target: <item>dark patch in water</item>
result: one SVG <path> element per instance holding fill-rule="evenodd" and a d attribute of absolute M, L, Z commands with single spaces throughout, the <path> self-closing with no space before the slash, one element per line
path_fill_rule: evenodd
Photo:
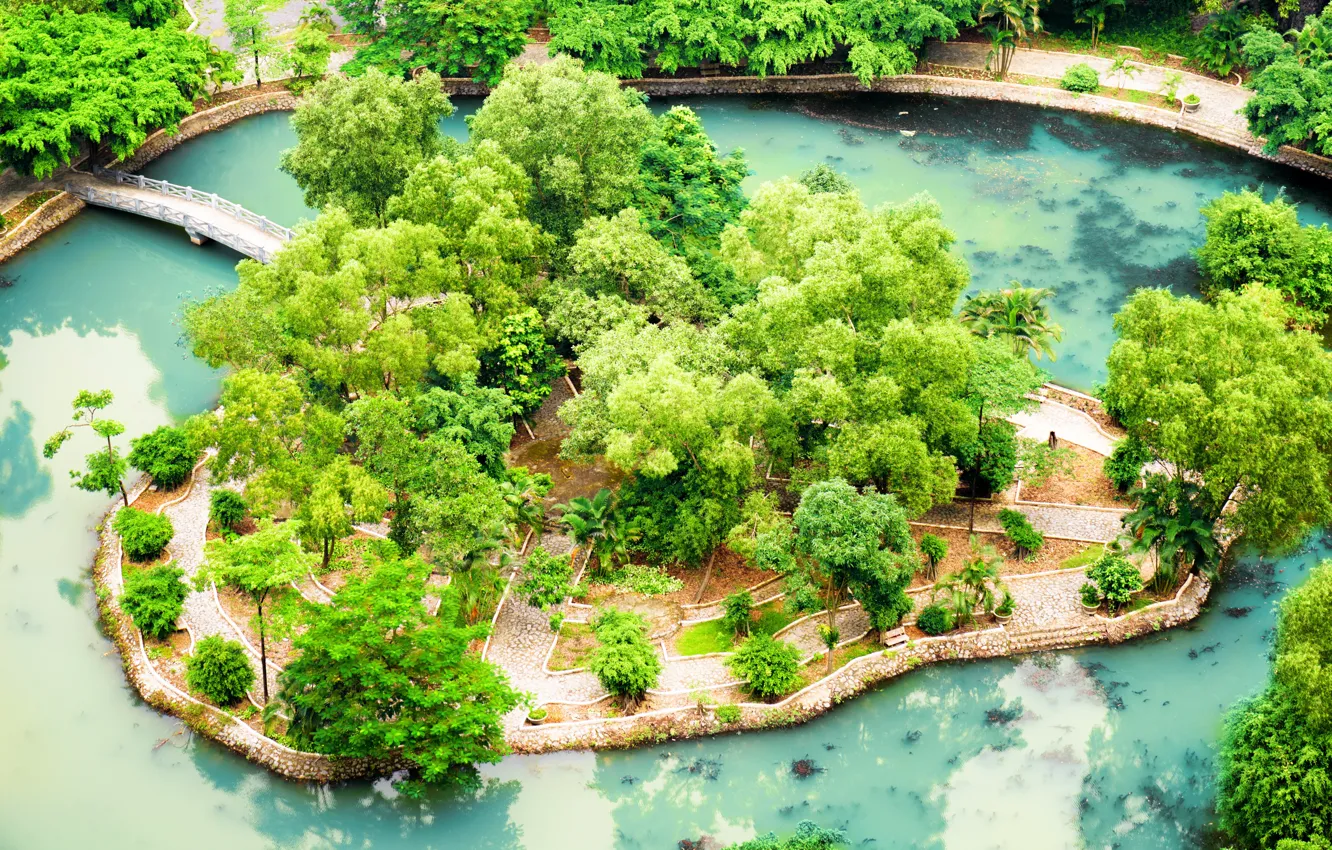
<path fill-rule="evenodd" d="M 719 776 L 721 764 L 720 760 L 704 759 L 697 759 L 692 762 L 677 769 L 676 773 L 688 773 L 692 775 L 700 776 L 706 780 L 715 781 Z"/>
<path fill-rule="evenodd" d="M 1245 607 L 1232 607 L 1224 609 L 1224 613 L 1229 617 L 1238 619 L 1245 617 L 1255 609 L 1251 606 Z"/>
<path fill-rule="evenodd" d="M 912 730 L 907 732 L 903 739 L 904 743 L 909 744 L 913 744 L 920 740 L 922 733 L 920 730 Z"/>
<path fill-rule="evenodd" d="M 818 766 L 813 760 L 805 758 L 793 761 L 791 765 L 792 774 L 801 779 L 808 778 L 818 773 L 824 772 L 824 769 Z"/>
<path fill-rule="evenodd" d="M 631 786 L 635 784 L 639 781 L 638 777 L 630 775 L 622 776 L 621 783 L 623 784 Z"/>
<path fill-rule="evenodd" d="M 1005 708 L 1003 707 L 988 709 L 985 713 L 986 722 L 991 725 L 1007 725 L 1022 716 L 1023 712 L 1023 707 L 1019 704 L 1011 708 Z"/>

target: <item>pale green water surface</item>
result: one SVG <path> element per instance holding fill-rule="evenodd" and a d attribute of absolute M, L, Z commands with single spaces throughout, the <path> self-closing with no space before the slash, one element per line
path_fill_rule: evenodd
<path fill-rule="evenodd" d="M 119 848 L 384 847 L 668 850 L 706 833 L 727 841 L 791 827 L 802 817 L 849 829 L 853 847 L 1183 848 L 1196 846 L 1209 820 L 1212 747 L 1223 708 L 1265 680 L 1274 599 L 1332 549 L 1323 540 L 1278 563 L 1246 561 L 1194 626 L 1120 647 L 1022 660 L 947 666 L 916 672 L 799 729 L 685 742 L 631 752 L 510 758 L 486 771 L 487 789 L 461 799 L 442 792 L 421 803 L 395 799 L 384 782 L 325 788 L 281 782 L 216 746 L 177 734 L 181 725 L 145 707 L 125 684 L 117 656 L 96 628 L 87 568 L 104 499 L 69 487 L 66 472 L 90 446 L 79 437 L 52 463 L 40 458 L 41 441 L 68 421 L 70 397 L 80 388 L 110 387 L 131 434 L 206 408 L 216 395 L 217 375 L 190 357 L 173 322 L 181 300 L 235 284 L 234 255 L 219 247 L 195 248 L 178 229 L 90 209 L 0 270 L 18 283 L 0 294 L 0 679 L 0 848 Z M 737 100 L 693 103 L 722 147 L 744 145 L 756 173 L 750 185 L 826 160 L 851 173 L 873 203 L 929 189 L 941 202 L 981 287 L 1013 277 L 1058 288 L 1061 319 L 1071 330 L 1054 374 L 1081 387 L 1101 377 L 1111 313 L 1135 284 L 1192 286 L 1188 253 L 1201 237 L 1196 205 L 1228 188 L 1259 182 L 1309 202 L 1327 189 L 1297 175 L 1164 133 L 1040 111 L 917 98 L 811 103 L 890 130 L 865 130 Z M 148 173 L 217 192 L 287 224 L 309 214 L 290 180 L 276 171 L 277 152 L 292 141 L 285 116 L 269 114 L 188 144 L 153 164 Z M 814 759 L 823 771 L 803 781 L 790 773 L 792 759 Z"/>

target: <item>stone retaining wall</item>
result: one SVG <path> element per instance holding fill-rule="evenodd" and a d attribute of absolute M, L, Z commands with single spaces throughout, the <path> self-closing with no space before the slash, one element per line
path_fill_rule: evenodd
<path fill-rule="evenodd" d="M 773 728 L 805 722 L 889 679 L 928 664 L 959 660 L 980 660 L 1069 647 L 1119 642 L 1191 621 L 1198 616 L 1210 593 L 1210 584 L 1196 575 L 1182 588 L 1176 598 L 1115 619 L 1088 616 L 1075 636 L 1051 633 L 1047 638 L 1017 642 L 1015 636 L 1002 626 L 982 631 L 922 639 L 896 652 L 878 653 L 856 658 L 832 674 L 774 705 L 740 703 L 741 720 L 726 725 L 716 719 L 714 710 L 687 706 L 631 716 L 524 727 L 509 733 L 509 743 L 516 753 L 539 753 L 570 749 L 622 748 L 733 731 Z"/>
<path fill-rule="evenodd" d="M 43 235 L 59 226 L 79 212 L 85 205 L 85 201 L 63 192 L 43 203 L 39 208 L 17 225 L 0 237 L 0 263 L 7 261 Z"/>

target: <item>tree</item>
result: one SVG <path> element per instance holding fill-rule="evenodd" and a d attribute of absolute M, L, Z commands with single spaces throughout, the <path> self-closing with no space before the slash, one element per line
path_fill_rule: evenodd
<path fill-rule="evenodd" d="M 374 36 L 381 32 L 381 20 L 385 4 L 384 0 L 330 0 L 331 5 L 345 21 L 347 31 L 356 34 Z"/>
<path fill-rule="evenodd" d="M 1062 340 L 1063 328 L 1050 322 L 1048 310 L 1041 302 L 1053 294 L 1052 290 L 1027 288 L 1014 281 L 1012 288 L 996 292 L 982 293 L 968 300 L 960 314 L 960 320 L 979 336 L 1006 338 L 1017 356 L 1023 357 L 1033 352 L 1039 360 L 1047 353 L 1052 361 L 1057 358 L 1050 342 Z"/>
<path fill-rule="evenodd" d="M 388 199 L 399 193 L 415 167 L 446 151 L 438 129 L 438 121 L 454 112 L 449 99 L 441 90 L 439 77 L 427 71 L 408 83 L 373 69 L 355 80 L 337 76 L 319 82 L 293 115 L 292 124 L 297 136 L 297 146 L 282 153 L 281 169 L 292 175 L 303 190 L 306 205 L 317 208 L 334 205 L 345 207 L 357 222 L 384 224 Z"/>
<path fill-rule="evenodd" d="M 1273 674 L 1274 681 L 1295 705 L 1313 730 L 1325 734 L 1332 730 L 1332 702 L 1329 698 L 1329 686 L 1332 682 L 1332 644 L 1326 628 L 1327 618 L 1332 609 L 1332 566 L 1325 560 L 1311 574 L 1307 582 L 1289 592 L 1280 607 Z"/>
<path fill-rule="evenodd" d="M 524 581 L 515 589 L 528 604 L 545 610 L 552 605 L 559 605 L 574 592 L 573 580 L 573 568 L 570 555 L 551 555 L 542 546 L 536 546 L 523 567 Z"/>
<path fill-rule="evenodd" d="M 353 465 L 346 456 L 337 456 L 331 464 L 322 469 L 314 480 L 309 496 L 302 501 L 296 513 L 303 536 L 321 548 L 321 567 L 328 568 L 336 543 L 353 532 L 353 522 L 380 522 L 387 506 L 387 492 L 364 468 Z"/>
<path fill-rule="evenodd" d="M 267 3 L 263 0 L 224 0 L 224 23 L 230 35 L 233 49 L 236 53 L 251 56 L 257 89 L 262 86 L 262 60 L 275 56 L 280 49 L 273 37 L 266 17 Z"/>
<path fill-rule="evenodd" d="M 637 533 L 631 524 L 616 507 L 610 490 L 603 488 L 590 499 L 580 496 L 556 507 L 561 513 L 560 522 L 568 529 L 575 548 L 573 555 L 579 547 L 588 547 L 588 559 L 595 556 L 598 562 L 597 571 L 604 574 L 614 569 L 616 559 L 627 557 L 627 541 Z"/>
<path fill-rule="evenodd" d="M 1210 577 L 1215 577 L 1219 551 L 1212 526 L 1205 518 L 1211 514 L 1200 502 L 1204 498 L 1201 488 L 1194 482 L 1176 480 L 1160 474 L 1149 475 L 1143 486 L 1131 492 L 1137 501 L 1137 507 L 1124 517 L 1124 524 L 1134 538 L 1134 549 L 1154 552 L 1157 566 L 1152 580 L 1158 591 L 1174 585 L 1180 565 L 1201 570 Z"/>
<path fill-rule="evenodd" d="M 112 527 L 120 537 L 122 546 L 131 560 L 142 562 L 150 561 L 157 558 L 164 551 L 174 535 L 174 529 L 170 519 L 164 516 L 128 507 L 117 512 Z"/>
<path fill-rule="evenodd" d="M 639 615 L 610 609 L 597 617 L 592 626 L 600 645 L 588 657 L 587 667 L 609 693 L 621 700 L 630 713 L 656 683 L 663 666 L 653 646 L 647 639 L 647 625 Z"/>
<path fill-rule="evenodd" d="M 1217 521 L 1264 551 L 1300 540 L 1309 528 L 1332 521 L 1332 435 L 1326 426 L 1332 419 L 1332 359 L 1315 334 L 1287 328 L 1287 313 L 1277 292 L 1252 287 L 1242 293 L 1220 292 L 1210 305 L 1155 289 L 1137 292 L 1117 316 L 1115 326 L 1120 336 L 1108 357 L 1109 377 L 1103 396 L 1108 406 L 1117 411 L 1129 432 L 1165 462 L 1172 478 L 1198 481 L 1207 511 L 1201 519 L 1210 524 Z"/>
<path fill-rule="evenodd" d="M 298 79 L 309 77 L 322 77 L 326 70 L 333 48 L 333 43 L 329 40 L 327 31 L 318 26 L 303 25 L 297 29 L 294 40 L 285 60 L 286 68 Z"/>
<path fill-rule="evenodd" d="M 352 73 L 362 67 L 374 65 L 397 77 L 412 69 L 424 67 L 445 77 L 471 76 L 475 80 L 493 85 L 500 80 L 505 65 L 522 51 L 527 41 L 527 30 L 534 12 L 532 0 L 496 0 L 482 4 L 463 2 L 459 0 L 405 0 L 382 5 L 383 33 L 377 40 L 361 50 L 350 64 Z M 343 6 L 358 14 L 358 30 L 374 34 L 380 28 L 377 18 L 362 25 L 364 3 L 343 1 Z"/>
<path fill-rule="evenodd" d="M 500 489 L 507 513 L 507 525 L 514 530 L 515 542 L 520 542 L 518 536 L 525 530 L 539 539 L 544 529 L 545 521 L 545 507 L 543 498 L 553 486 L 550 476 L 545 473 L 530 474 L 526 467 L 513 467 L 505 470 L 505 480 L 500 482 Z"/>
<path fill-rule="evenodd" d="M 1111 455 L 1103 462 L 1103 470 L 1105 475 L 1117 488 L 1122 493 L 1126 493 L 1141 479 L 1145 465 L 1153 460 L 1150 450 L 1139 439 L 1127 437 L 1116 443 Z"/>
<path fill-rule="evenodd" d="M 4 43 L 0 47 L 0 161 L 23 174 L 47 179 L 62 165 L 68 165 L 87 143 L 108 149 L 118 159 L 128 158 L 156 128 L 174 131 L 181 119 L 192 111 L 192 100 L 204 93 L 212 57 L 205 39 L 169 28 L 139 28 L 104 14 L 57 11 L 45 4 L 33 3 L 6 17 Z"/>
<path fill-rule="evenodd" d="M 942 595 L 948 603 L 953 622 L 957 625 L 966 625 L 973 622 L 976 608 L 987 614 L 994 611 L 997 599 L 1007 590 L 999 577 L 1003 559 L 992 546 L 982 545 L 974 535 L 971 539 L 971 557 L 967 558 L 959 571 L 947 575 L 938 581 L 932 591 L 932 600 Z"/>
<path fill-rule="evenodd" d="M 161 489 L 170 490 L 177 488 L 188 480 L 198 459 L 199 452 L 188 432 L 182 428 L 161 426 L 153 431 L 131 441 L 131 450 L 127 458 L 130 465 L 149 474 Z"/>
<path fill-rule="evenodd" d="M 1019 511 L 1005 508 L 1000 510 L 998 518 L 1007 538 L 1014 544 L 1016 558 L 1024 560 L 1036 555 L 1045 543 L 1044 534 L 1034 528 L 1025 514 Z"/>
<path fill-rule="evenodd" d="M 976 16 L 977 22 L 985 25 L 991 34 L 993 58 L 997 60 L 996 74 L 1001 79 L 1006 76 L 1019 42 L 1028 41 L 1031 35 L 1042 30 L 1042 23 L 1039 17 L 1040 0 L 982 0 Z M 996 33 L 1008 33 L 1004 37 L 996 38 Z M 986 68 L 991 66 L 988 58 Z"/>
<path fill-rule="evenodd" d="M 838 829 L 822 829 L 810 820 L 803 820 L 798 823 L 793 836 L 781 838 L 771 833 L 731 846 L 728 850 L 832 850 L 836 847 L 848 843 L 843 831 Z"/>
<path fill-rule="evenodd" d="M 442 782 L 475 762 L 496 762 L 504 751 L 502 716 L 518 706 L 519 698 L 498 669 L 467 649 L 470 642 L 486 637 L 487 625 L 457 626 L 456 599 L 446 591 L 438 618 L 429 616 L 423 603 L 429 570 L 417 560 L 379 562 L 367 576 L 355 576 L 312 619 L 308 630 L 293 639 L 299 654 L 281 676 L 281 697 L 292 719 L 288 734 L 298 747 L 336 756 L 384 758 L 399 754 L 413 762 L 425 782 Z"/>
<path fill-rule="evenodd" d="M 1122 555 L 1107 550 L 1087 571 L 1087 578 L 1096 585 L 1100 593 L 1105 599 L 1112 613 L 1130 602 L 1133 594 L 1142 589 L 1143 583 L 1139 570 Z"/>
<path fill-rule="evenodd" d="M 255 675 L 248 656 L 240 642 L 225 639 L 215 634 L 202 637 L 195 646 L 194 652 L 187 658 L 185 678 L 188 686 L 192 691 L 201 694 L 219 706 L 230 706 L 243 700 L 253 683 Z"/>
<path fill-rule="evenodd" d="M 119 491 L 124 506 L 129 507 L 128 496 L 123 481 L 128 462 L 113 445 L 112 439 L 125 431 L 120 421 L 98 418 L 99 411 L 109 407 L 115 397 L 109 389 L 96 392 L 80 390 L 73 402 L 75 427 L 87 427 L 106 441 L 106 450 L 86 456 L 85 471 L 71 470 L 70 475 L 77 488 L 91 492 L 102 491 L 112 497 Z M 73 436 L 72 429 L 66 428 L 48 438 L 43 448 L 43 457 L 52 459 L 63 444 Z"/>
<path fill-rule="evenodd" d="M 950 503 L 957 490 L 958 472 L 951 458 L 929 450 L 923 439 L 919 425 L 911 418 L 903 418 L 887 422 L 850 422 L 839 432 L 828 453 L 828 469 L 833 474 L 858 484 L 869 484 L 882 491 L 894 494 L 911 517 L 920 516 L 934 505 Z"/>
<path fill-rule="evenodd" d="M 1332 102 L 1327 98 L 1332 89 L 1332 71 L 1326 64 L 1332 56 L 1332 41 L 1326 37 L 1332 18 L 1325 10 L 1322 16 L 1308 16 L 1302 30 L 1289 32 L 1286 39 L 1266 27 L 1257 27 L 1242 36 L 1228 23 L 1231 39 L 1223 48 L 1237 46 L 1233 38 L 1238 37 L 1244 64 L 1254 70 L 1249 82 L 1255 93 L 1243 106 L 1251 134 L 1266 140 L 1266 150 L 1273 153 L 1283 144 L 1302 146 L 1316 153 L 1332 154 Z"/>
<path fill-rule="evenodd" d="M 210 498 L 210 508 L 209 515 L 210 521 L 223 530 L 232 530 L 243 521 L 248 510 L 248 505 L 244 497 L 236 491 L 222 488 L 213 489 Z"/>
<path fill-rule="evenodd" d="M 551 391 L 551 383 L 565 374 L 564 362 L 546 340 L 543 323 L 539 314 L 534 308 L 504 317 L 495 346 L 481 355 L 482 381 L 501 388 L 509 395 L 520 414 L 529 413 L 539 408 Z"/>
<path fill-rule="evenodd" d="M 293 539 L 301 533 L 299 523 L 274 524 L 270 522 L 261 525 L 255 533 L 229 541 L 215 539 L 206 545 L 206 562 L 196 574 L 196 589 L 203 589 L 211 582 L 229 586 L 248 596 L 257 607 L 257 628 L 259 639 L 264 702 L 269 702 L 266 650 L 266 622 L 264 606 L 272 592 L 285 588 L 308 573 L 310 562 Z"/>
<path fill-rule="evenodd" d="M 177 0 L 104 0 L 103 6 L 110 14 L 122 16 L 134 27 L 147 28 L 157 28 L 175 19 L 181 10 L 181 3 Z"/>
<path fill-rule="evenodd" d="M 1090 25 L 1091 39 L 1091 48 L 1094 53 L 1097 49 L 1100 36 L 1104 30 L 1107 18 L 1110 12 L 1117 10 L 1123 11 L 1125 7 L 1125 0 L 1081 0 L 1076 15 L 1076 22 Z"/>
<path fill-rule="evenodd" d="M 759 632 L 749 636 L 725 663 L 736 676 L 745 680 L 747 690 L 761 699 L 768 700 L 776 699 L 790 692 L 799 683 L 799 649 L 766 633 Z"/>
<path fill-rule="evenodd" d="M 1135 75 L 1141 71 L 1139 66 L 1132 64 L 1128 56 L 1122 54 L 1115 57 L 1107 73 L 1117 78 L 1119 83 L 1116 89 L 1117 93 L 1121 91 L 1126 79 Z"/>
<path fill-rule="evenodd" d="M 928 578 L 934 579 L 936 575 L 938 564 L 946 558 L 948 553 L 948 545 L 946 541 L 932 534 L 924 534 L 919 542 L 919 550 L 926 560 Z"/>
<path fill-rule="evenodd" d="M 856 188 L 851 180 L 825 163 L 820 163 L 800 174 L 799 182 L 813 193 L 830 193 L 843 194 L 855 192 Z"/>
<path fill-rule="evenodd" d="M 184 599 L 189 594 L 189 587 L 181 580 L 184 574 L 173 562 L 126 574 L 124 589 L 120 602 L 122 608 L 132 619 L 136 627 L 146 635 L 159 639 L 167 638 L 176 628 L 176 623 L 182 612 Z"/>
<path fill-rule="evenodd" d="M 468 120 L 473 141 L 493 140 L 507 157 L 526 172 L 534 187 L 529 205 L 531 219 L 561 240 L 567 240 L 587 217 L 613 214 L 628 204 L 639 181 L 640 148 L 656 126 L 639 93 L 621 88 L 614 76 L 584 71 L 579 61 L 562 56 L 547 64 L 511 65 L 479 111 Z"/>
<path fill-rule="evenodd" d="M 740 590 L 727 595 L 723 600 L 723 610 L 722 625 L 732 631 L 736 637 L 749 635 L 753 599 L 748 590 Z"/>

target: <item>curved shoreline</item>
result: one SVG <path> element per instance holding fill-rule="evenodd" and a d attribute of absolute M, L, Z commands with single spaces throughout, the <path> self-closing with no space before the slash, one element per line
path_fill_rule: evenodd
<path fill-rule="evenodd" d="M 988 80 L 918 74 L 881 78 L 867 88 L 852 73 L 798 76 L 624 79 L 621 84 L 658 97 L 765 95 L 808 95 L 868 93 L 923 94 L 1010 103 L 1091 114 L 1185 133 L 1266 160 L 1332 179 L 1332 159 L 1284 145 L 1270 154 L 1258 138 L 1196 119 L 1183 112 L 1094 95 L 1072 93 L 1057 88 Z M 226 103 L 185 117 L 174 135 L 158 129 L 133 156 L 121 165 L 122 170 L 134 171 L 183 142 L 224 127 L 242 118 L 273 111 L 294 111 L 299 99 L 289 92 L 266 92 Z M 0 264 L 6 261 L 77 213 L 85 204 L 62 192 L 0 238 Z M 442 81 L 445 92 L 455 96 L 486 96 L 491 87 L 469 79 L 447 78 Z"/>

